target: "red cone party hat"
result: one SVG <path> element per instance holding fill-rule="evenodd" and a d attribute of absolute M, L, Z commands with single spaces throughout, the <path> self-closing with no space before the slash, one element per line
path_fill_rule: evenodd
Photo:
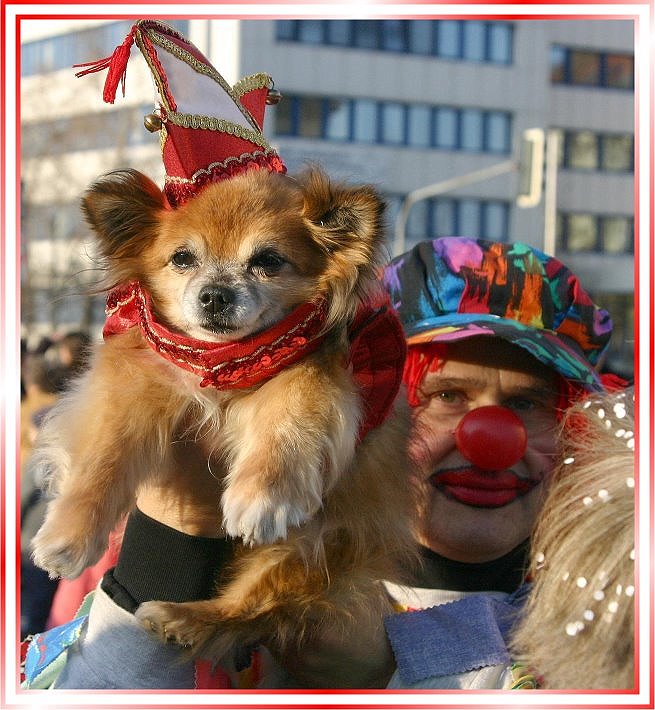
<path fill-rule="evenodd" d="M 172 207 L 176 207 L 195 195 L 205 184 L 228 178 L 250 169 L 261 169 L 281 173 L 287 172 L 283 162 L 262 134 L 265 105 L 279 102 L 279 94 L 274 90 L 271 77 L 264 73 L 246 77 L 231 87 L 197 48 L 170 26 L 156 20 L 139 20 L 134 25 L 125 40 L 108 58 L 80 66 L 86 67 L 77 76 L 108 69 L 103 95 L 105 102 L 113 104 L 119 83 L 124 91 L 125 75 L 132 45 L 136 43 L 147 62 L 157 87 L 159 107 L 155 113 L 145 117 L 146 129 L 161 132 L 162 155 L 166 173 L 164 190 Z"/>

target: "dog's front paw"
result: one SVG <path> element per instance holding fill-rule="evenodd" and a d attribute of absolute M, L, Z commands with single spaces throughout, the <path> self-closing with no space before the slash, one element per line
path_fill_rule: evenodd
<path fill-rule="evenodd" d="M 207 619 L 194 611 L 192 604 L 150 601 L 141 604 L 135 612 L 135 616 L 147 631 L 153 634 L 165 643 L 174 643 L 187 649 L 199 649 L 206 645 L 216 632 L 215 624 L 208 623 Z"/>
<path fill-rule="evenodd" d="M 106 547 L 107 539 L 95 533 L 81 534 L 76 532 L 73 526 L 65 527 L 48 518 L 31 542 L 32 558 L 36 566 L 46 571 L 52 579 L 59 578 L 76 578 L 88 567 L 97 562 Z"/>
<path fill-rule="evenodd" d="M 233 484 L 227 488 L 222 497 L 223 523 L 227 536 L 241 538 L 246 545 L 265 544 L 286 539 L 289 528 L 299 526 L 310 518 L 320 508 L 320 499 L 305 497 L 294 500 L 289 497 L 271 495 L 271 491 L 262 491 L 255 495 L 244 495 L 237 484 Z"/>

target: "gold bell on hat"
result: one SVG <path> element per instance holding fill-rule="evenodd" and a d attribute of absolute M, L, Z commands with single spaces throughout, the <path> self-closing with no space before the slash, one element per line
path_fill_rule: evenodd
<path fill-rule="evenodd" d="M 275 105 L 279 103 L 282 99 L 282 93 L 273 86 L 268 90 L 265 102 L 268 105 Z"/>
<path fill-rule="evenodd" d="M 163 123 L 161 117 L 155 113 L 151 113 L 144 117 L 144 125 L 147 130 L 152 133 L 159 131 L 162 127 Z"/>

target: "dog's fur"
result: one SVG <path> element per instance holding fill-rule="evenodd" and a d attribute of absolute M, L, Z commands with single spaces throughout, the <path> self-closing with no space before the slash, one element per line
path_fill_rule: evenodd
<path fill-rule="evenodd" d="M 399 404 L 391 418 L 356 446 L 362 407 L 347 362 L 347 328 L 359 304 L 377 287 L 376 273 L 384 258 L 381 202 L 373 188 L 334 185 L 319 169 L 295 178 L 255 171 L 209 186 L 184 206 L 171 211 L 160 189 L 136 170 L 112 173 L 96 182 L 83 198 L 83 208 L 107 264 L 108 286 L 137 279 L 151 296 L 155 314 L 170 329 L 202 340 L 232 341 L 267 328 L 301 304 L 322 295 L 328 302 L 327 338 L 319 349 L 265 383 L 239 391 L 199 387 L 199 378 L 159 357 L 145 342 L 138 327 L 111 337 L 97 351 L 90 369 L 56 408 L 37 444 L 35 464 L 48 469 L 53 500 L 33 546 L 35 563 L 57 576 L 74 577 L 99 557 L 116 522 L 132 508 L 140 485 L 193 487 L 194 467 L 210 468 L 218 483 L 215 496 L 204 501 L 216 517 L 216 530 L 245 541 L 231 574 L 211 601 L 179 604 L 147 602 L 136 611 L 146 627 L 201 654 L 226 659 L 232 647 L 264 640 L 282 652 L 325 628 L 345 628 L 348 617 L 375 624 L 391 609 L 378 580 L 395 576 L 395 563 L 412 557 L 406 459 L 407 415 Z M 228 289 L 230 306 L 209 315 L 198 296 L 207 285 Z"/>

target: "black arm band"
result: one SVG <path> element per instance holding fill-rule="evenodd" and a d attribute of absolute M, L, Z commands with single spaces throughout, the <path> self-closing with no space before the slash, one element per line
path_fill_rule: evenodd
<path fill-rule="evenodd" d="M 178 602 L 208 599 L 215 595 L 216 584 L 221 572 L 233 558 L 236 543 L 232 540 L 192 536 L 165 525 L 136 509 L 128 517 L 117 565 L 105 574 L 101 583 L 102 589 L 120 606 L 133 613 L 142 602 L 152 600 Z"/>

